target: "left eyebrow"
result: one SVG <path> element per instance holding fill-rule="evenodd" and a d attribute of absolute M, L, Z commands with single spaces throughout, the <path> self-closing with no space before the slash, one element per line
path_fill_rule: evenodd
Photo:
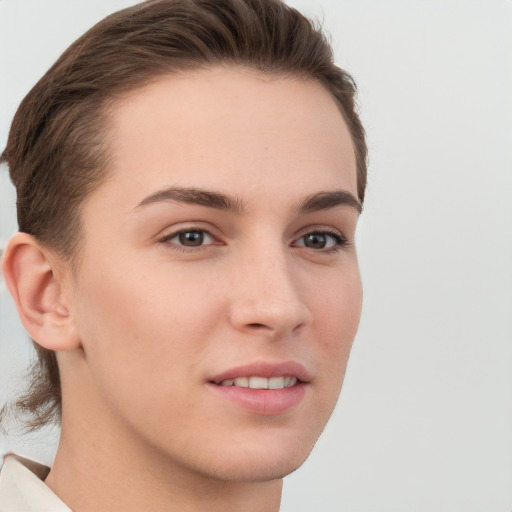
<path fill-rule="evenodd" d="M 344 190 L 335 190 L 337 191 L 319 192 L 307 197 L 300 203 L 297 209 L 298 213 L 305 214 L 328 209 L 333 208 L 337 206 L 344 205 L 348 206 L 356 210 L 359 215 L 362 211 L 362 203 L 352 194 Z"/>

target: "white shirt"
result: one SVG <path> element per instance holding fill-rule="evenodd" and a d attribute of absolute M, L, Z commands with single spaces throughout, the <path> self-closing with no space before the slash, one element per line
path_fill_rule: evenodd
<path fill-rule="evenodd" d="M 0 474 L 0 512 L 73 512 L 43 483 L 49 471 L 49 468 L 38 463 L 15 455 L 6 455 Z"/>

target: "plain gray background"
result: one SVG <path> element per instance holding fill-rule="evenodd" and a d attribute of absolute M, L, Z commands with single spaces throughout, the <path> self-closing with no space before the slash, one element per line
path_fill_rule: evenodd
<path fill-rule="evenodd" d="M 512 25 L 511 0 L 297 0 L 289 3 L 320 19 L 332 36 L 338 64 L 351 72 L 359 84 L 362 119 L 367 129 L 370 149 L 369 193 L 357 236 L 365 291 L 363 317 L 338 407 L 307 464 L 286 480 L 282 509 L 286 512 L 340 511 L 361 512 L 512 512 Z M 10 120 L 21 98 L 70 42 L 106 14 L 135 2 L 127 0 L 0 0 L 0 147 L 4 147 Z M 5 287 L 0 280 L 0 401 L 6 399 L 20 385 L 23 370 L 31 351 Z M 2 452 L 12 450 L 49 463 L 54 451 L 56 431 L 23 439 L 14 435 L 0 439 Z M 14 195 L 4 167 L 0 173 L 0 247 L 15 230 Z"/>

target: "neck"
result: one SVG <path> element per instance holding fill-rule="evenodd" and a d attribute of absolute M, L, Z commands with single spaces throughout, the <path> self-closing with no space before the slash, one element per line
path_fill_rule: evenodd
<path fill-rule="evenodd" d="M 153 512 L 196 511 L 226 512 L 243 510 L 249 512 L 278 512 L 281 497 L 282 479 L 265 482 L 253 482 L 219 481 L 196 473 L 167 461 L 161 456 L 149 456 L 141 457 L 140 450 L 133 450 L 109 439 L 108 448 L 101 440 L 82 437 L 82 442 L 72 433 L 67 432 L 63 425 L 62 437 L 53 466 L 45 482 L 74 512 L 110 512 L 122 510 L 126 512 L 149 510 Z"/>

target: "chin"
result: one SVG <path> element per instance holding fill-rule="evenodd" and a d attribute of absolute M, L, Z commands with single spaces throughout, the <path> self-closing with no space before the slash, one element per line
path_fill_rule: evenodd
<path fill-rule="evenodd" d="M 295 458 L 292 460 L 279 460 L 267 461 L 263 464 L 247 458 L 243 464 L 224 464 L 211 468 L 204 467 L 202 473 L 211 478 L 228 482 L 264 482 L 281 479 L 293 472 L 301 466 L 307 457 L 307 455 L 299 459 Z"/>
<path fill-rule="evenodd" d="M 282 444 L 267 444 L 263 446 L 238 446 L 234 445 L 226 450 L 222 455 L 212 454 L 212 460 L 203 459 L 201 471 L 205 476 L 219 480 L 231 482 L 264 482 L 283 478 L 298 469 L 308 457 L 315 443 L 308 443 L 290 443 L 286 446 Z"/>

